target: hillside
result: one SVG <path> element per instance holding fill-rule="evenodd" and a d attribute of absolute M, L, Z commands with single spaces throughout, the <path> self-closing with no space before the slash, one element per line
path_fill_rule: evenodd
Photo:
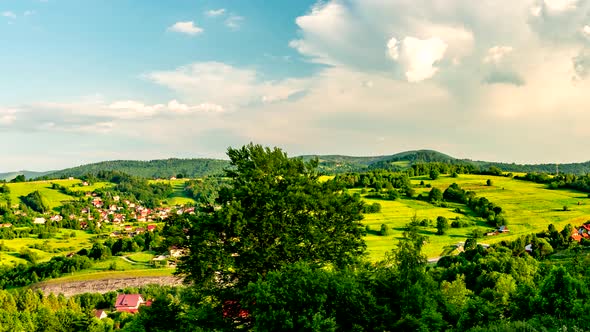
<path fill-rule="evenodd" d="M 79 166 L 50 173 L 44 176 L 46 178 L 59 178 L 74 177 L 78 178 L 87 174 L 95 174 L 102 170 L 118 171 L 132 175 L 147 178 L 167 178 L 181 174 L 185 177 L 189 177 L 194 178 L 209 175 L 220 174 L 229 164 L 227 160 L 207 159 L 166 159 L 164 160 L 138 161 L 126 160 L 108 161 Z"/>
<path fill-rule="evenodd" d="M 24 175 L 26 179 L 29 179 L 41 177 L 54 171 L 42 172 L 28 171 L 24 170 L 22 171 L 4 173 L 0 173 L 0 181 L 5 180 L 5 181 L 9 181 L 15 178 L 16 176 L 20 175 Z"/>
<path fill-rule="evenodd" d="M 505 163 L 486 161 L 476 161 L 468 159 L 458 159 L 443 153 L 432 150 L 417 150 L 403 152 L 391 155 L 362 157 L 339 155 L 305 155 L 297 157 L 307 161 L 317 158 L 319 162 L 319 171 L 326 174 L 332 174 L 365 171 L 371 169 L 384 169 L 399 171 L 420 163 L 426 163 L 435 162 L 457 164 L 470 164 L 481 170 L 485 170 L 493 166 L 498 167 L 504 171 L 528 173 L 532 172 L 555 173 L 558 164 L 525 164 Z M 172 159 L 141 161 L 123 160 L 107 161 L 79 166 L 58 171 L 42 172 L 33 172 L 27 171 L 4 173 L 0 173 L 0 180 L 8 181 L 20 174 L 24 174 L 27 179 L 39 178 L 44 179 L 66 178 L 71 176 L 78 178 L 87 174 L 95 174 L 100 171 L 111 170 L 120 171 L 131 175 L 149 178 L 167 178 L 181 174 L 185 177 L 195 178 L 210 175 L 220 174 L 229 165 L 229 161 L 216 159 Z M 581 174 L 590 173 L 590 161 L 586 162 L 559 164 L 560 173 Z"/>

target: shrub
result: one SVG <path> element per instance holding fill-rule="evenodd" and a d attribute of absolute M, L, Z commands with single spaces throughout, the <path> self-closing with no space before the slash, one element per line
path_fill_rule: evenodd
<path fill-rule="evenodd" d="M 385 224 L 381 224 L 380 235 L 382 236 L 386 236 L 390 235 L 390 230 L 389 226 Z"/>

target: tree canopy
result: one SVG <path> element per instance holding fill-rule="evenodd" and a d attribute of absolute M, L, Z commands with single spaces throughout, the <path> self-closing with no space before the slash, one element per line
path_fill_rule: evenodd
<path fill-rule="evenodd" d="M 363 239 L 365 230 L 361 223 L 363 204 L 359 196 L 349 195 L 337 181 L 320 182 L 316 171 L 317 161 L 304 162 L 300 159 L 291 159 L 278 148 L 270 149 L 258 145 L 250 144 L 238 149 L 228 149 L 231 167 L 225 172 L 229 179 L 228 187 L 221 190 L 216 202 L 217 208 L 201 212 L 197 222 L 193 222 L 189 231 L 188 247 L 190 254 L 185 257 L 179 266 L 179 271 L 189 280 L 198 285 L 242 287 L 285 265 L 301 261 L 316 266 L 330 265 L 343 266 L 352 262 L 364 253 L 366 246 Z"/>

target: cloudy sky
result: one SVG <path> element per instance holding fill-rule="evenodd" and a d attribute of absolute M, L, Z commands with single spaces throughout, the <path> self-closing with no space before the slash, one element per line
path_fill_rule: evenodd
<path fill-rule="evenodd" d="M 590 0 L 431 0 L 237 1 L 175 0 L 157 1 L 127 0 L 0 0 L 0 172 L 22 169 L 46 170 L 111 159 L 152 159 L 172 157 L 223 157 L 227 147 L 253 142 L 285 148 L 290 155 L 317 154 L 378 155 L 423 148 L 434 149 L 461 158 L 515 162 L 569 162 L 590 160 Z"/>

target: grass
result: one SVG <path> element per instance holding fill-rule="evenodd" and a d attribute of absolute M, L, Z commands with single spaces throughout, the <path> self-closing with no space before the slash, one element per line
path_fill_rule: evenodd
<path fill-rule="evenodd" d="M 43 245 L 46 241 L 49 248 L 54 249 L 60 248 L 64 250 L 56 253 L 35 249 L 29 249 L 32 251 L 37 253 L 39 258 L 38 262 L 42 262 L 50 260 L 54 256 L 64 255 L 70 252 L 77 251 L 86 247 L 91 247 L 91 243 L 90 241 L 93 236 L 94 235 L 78 230 L 61 229 L 59 233 L 54 238 L 48 239 L 40 239 L 33 237 L 0 240 L 6 247 L 10 248 L 10 251 L 0 253 L 0 264 L 5 265 L 12 265 L 27 262 L 18 256 L 21 248 L 33 246 L 34 244 Z M 75 233 L 76 237 L 70 237 L 70 233 Z"/>
<path fill-rule="evenodd" d="M 185 183 L 191 179 L 187 179 L 165 180 L 161 179 L 159 180 L 150 180 L 151 183 L 168 183 L 172 186 L 173 192 L 166 200 L 168 205 L 192 205 L 196 203 L 195 200 L 187 196 L 186 192 L 184 191 Z"/>
<path fill-rule="evenodd" d="M 135 262 L 142 263 L 147 263 L 151 262 L 154 257 L 154 255 L 150 253 L 146 252 L 142 252 L 138 253 L 135 253 L 125 256 L 129 259 Z"/>
<path fill-rule="evenodd" d="M 91 185 L 87 186 L 79 186 L 77 185 L 83 182 L 79 180 L 75 180 L 78 181 L 68 188 L 73 191 L 76 191 L 91 192 L 97 189 L 108 188 L 110 188 L 114 186 L 114 184 L 109 182 L 102 182 L 92 183 Z"/>
<path fill-rule="evenodd" d="M 13 205 L 20 203 L 20 196 L 25 196 L 35 191 L 39 191 L 41 195 L 46 201 L 50 208 L 54 209 L 62 205 L 62 201 L 68 201 L 76 199 L 71 196 L 62 193 L 57 190 L 51 189 L 51 184 L 56 183 L 67 187 L 80 182 L 79 180 L 53 180 L 49 181 L 39 181 L 16 183 L 11 183 L 7 184 L 10 189 L 10 197 Z"/>
<path fill-rule="evenodd" d="M 560 230 L 567 224 L 578 226 L 590 219 L 590 201 L 586 194 L 569 190 L 548 190 L 545 185 L 502 177 L 475 175 L 461 175 L 457 178 L 442 176 L 434 181 L 426 177 L 416 177 L 411 180 L 416 185 L 422 181 L 444 191 L 454 181 L 464 189 L 473 191 L 503 208 L 508 218 L 510 233 L 481 239 L 480 242 L 490 244 L 505 240 L 513 240 L 522 235 L 539 232 L 547 229 L 549 224 L 553 224 Z M 416 213 L 418 219 L 429 218 L 435 222 L 436 216 L 444 216 L 450 219 L 460 215 L 452 211 L 457 207 L 466 210 L 465 206 L 450 203 L 448 208 L 439 208 L 428 203 L 404 198 L 394 201 L 365 199 L 369 202 L 379 201 L 383 210 L 379 213 L 365 215 L 364 223 L 370 226 L 372 231 L 379 231 L 381 224 L 388 224 L 392 231 L 390 236 L 382 236 L 370 234 L 366 237 L 370 259 L 375 260 L 383 258 L 386 252 L 394 248 L 397 241 L 402 235 L 403 228 Z M 436 228 L 421 228 L 422 234 L 430 237 L 423 250 L 428 257 L 435 257 L 451 250 L 451 246 L 466 239 L 475 227 L 448 230 L 448 234 L 441 236 L 435 235 Z M 477 222 L 477 227 L 492 229 L 473 215 L 461 216 L 462 218 Z M 417 188 L 417 193 L 427 194 L 430 188 Z M 486 179 L 492 179 L 493 186 L 486 186 Z M 563 206 L 568 206 L 569 211 L 563 211 Z"/>

